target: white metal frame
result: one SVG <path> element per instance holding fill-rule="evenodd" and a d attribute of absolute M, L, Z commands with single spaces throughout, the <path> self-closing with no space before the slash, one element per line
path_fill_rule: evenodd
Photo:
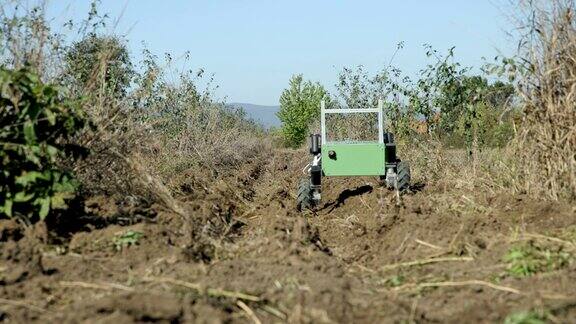
<path fill-rule="evenodd" d="M 338 114 L 361 113 L 378 113 L 378 144 L 384 144 L 383 135 L 383 100 L 379 99 L 378 102 L 378 108 L 363 108 L 341 109 L 326 109 L 324 100 L 321 101 L 321 141 L 322 145 L 325 145 L 327 141 L 326 132 L 326 124 L 325 126 L 326 118 L 326 114 Z"/>

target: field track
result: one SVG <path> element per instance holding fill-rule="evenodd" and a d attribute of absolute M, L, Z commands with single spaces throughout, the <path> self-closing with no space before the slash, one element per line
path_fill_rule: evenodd
<path fill-rule="evenodd" d="M 299 213 L 294 208 L 295 191 L 306 156 L 302 151 L 278 151 L 266 165 L 257 160 L 246 164 L 239 173 L 206 187 L 191 180 L 176 197 L 187 215 L 180 215 L 158 205 L 142 207 L 126 198 L 92 197 L 83 207 L 90 215 L 83 227 L 61 234 L 56 240 L 41 224 L 22 232 L 9 221 L 0 222 L 0 319 L 22 322 L 191 322 L 394 323 L 444 323 L 501 322 L 513 313 L 542 310 L 554 321 L 565 323 L 576 318 L 576 266 L 573 262 L 558 269 L 520 278 L 510 275 L 504 257 L 512 246 L 525 243 L 546 246 L 555 251 L 574 252 L 576 237 L 572 241 L 565 233 L 576 220 L 576 211 L 573 206 L 537 201 L 525 197 L 471 190 L 416 181 L 410 193 L 400 198 L 379 185 L 374 178 L 326 178 L 322 204 L 315 213 Z M 142 234 L 135 245 L 123 244 L 117 237 L 130 230 Z"/>

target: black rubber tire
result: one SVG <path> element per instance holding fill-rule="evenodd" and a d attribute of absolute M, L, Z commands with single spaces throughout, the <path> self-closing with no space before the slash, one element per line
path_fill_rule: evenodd
<path fill-rule="evenodd" d="M 397 165 L 396 171 L 397 175 L 396 187 L 395 189 L 401 192 L 403 192 L 407 191 L 410 187 L 411 176 L 410 172 L 410 168 L 408 163 L 403 161 L 399 161 Z"/>
<path fill-rule="evenodd" d="M 312 193 L 310 186 L 310 179 L 304 179 L 300 181 L 298 188 L 297 197 L 296 203 L 298 211 L 310 210 L 313 206 Z"/>
<path fill-rule="evenodd" d="M 378 185 L 381 187 L 387 187 L 386 178 L 385 176 L 379 176 L 378 179 Z"/>

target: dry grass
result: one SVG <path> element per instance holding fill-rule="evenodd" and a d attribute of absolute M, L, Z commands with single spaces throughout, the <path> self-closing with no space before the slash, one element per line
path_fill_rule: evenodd
<path fill-rule="evenodd" d="M 150 164 L 155 166 L 155 172 L 167 182 L 174 180 L 174 176 L 183 173 L 198 172 L 206 180 L 235 172 L 246 161 L 259 157 L 270 152 L 270 141 L 264 138 L 264 133 L 255 126 L 235 115 L 229 111 L 221 104 L 210 102 L 200 102 L 184 108 L 189 110 L 182 117 L 183 124 L 180 130 L 171 134 L 164 127 L 152 128 L 151 132 L 156 141 L 150 145 L 144 146 L 142 150 L 144 156 Z"/>
<path fill-rule="evenodd" d="M 520 78 L 519 89 L 523 103 L 524 122 L 512 147 L 512 155 L 517 163 L 511 169 L 517 178 L 514 184 L 517 191 L 526 192 L 532 195 L 556 200 L 563 199 L 576 200 L 576 21 L 574 16 L 576 8 L 574 1 L 555 0 L 542 2 L 536 1 L 529 3 L 528 9 L 531 14 L 526 22 L 527 29 L 520 55 L 525 61 Z"/>

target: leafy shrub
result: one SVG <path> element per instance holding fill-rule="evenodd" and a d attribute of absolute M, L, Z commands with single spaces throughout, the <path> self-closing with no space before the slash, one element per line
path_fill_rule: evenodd
<path fill-rule="evenodd" d="M 58 158 L 66 157 L 73 153 L 73 147 L 64 143 L 83 127 L 84 122 L 77 103 L 63 98 L 56 87 L 43 84 L 37 75 L 26 68 L 11 71 L 0 67 L 0 217 L 18 217 L 27 222 L 45 219 L 51 210 L 67 208 L 66 202 L 75 195 L 77 185 L 72 175 L 56 166 Z"/>
<path fill-rule="evenodd" d="M 74 43 L 66 53 L 66 72 L 74 81 L 73 83 L 83 88 L 90 89 L 105 89 L 111 96 L 121 97 L 125 95 L 134 73 L 132 65 L 126 45 L 119 38 L 111 36 L 98 36 L 94 34 L 90 34 L 78 42 Z"/>
<path fill-rule="evenodd" d="M 408 103 L 408 89 L 411 85 L 408 77 L 402 77 L 402 71 L 389 65 L 379 73 L 369 74 L 361 64 L 355 68 L 345 67 L 339 72 L 338 81 L 334 86 L 336 91 L 331 103 L 334 107 L 343 108 L 376 108 L 380 99 L 384 100 L 384 115 L 385 129 L 394 133 L 398 140 L 411 135 L 410 122 L 414 120 L 416 112 Z M 360 132 L 365 134 L 355 134 L 354 138 L 360 138 L 367 133 L 374 135 L 374 131 L 369 129 L 375 125 L 370 125 L 370 120 L 374 120 L 374 118 L 354 114 L 354 115 L 334 117 L 342 120 L 346 126 L 345 132 Z M 403 44 L 399 43 L 396 51 L 403 49 Z"/>
<path fill-rule="evenodd" d="M 454 129 L 450 132 L 442 130 L 438 130 L 439 135 L 441 135 L 442 142 L 450 147 L 468 148 L 470 150 L 474 144 L 479 148 L 503 148 L 514 136 L 514 128 L 513 123 L 518 114 L 516 111 L 511 111 L 506 118 L 502 118 L 502 106 L 493 106 L 485 102 L 481 102 L 468 105 L 466 111 L 459 116 L 454 125 Z"/>

